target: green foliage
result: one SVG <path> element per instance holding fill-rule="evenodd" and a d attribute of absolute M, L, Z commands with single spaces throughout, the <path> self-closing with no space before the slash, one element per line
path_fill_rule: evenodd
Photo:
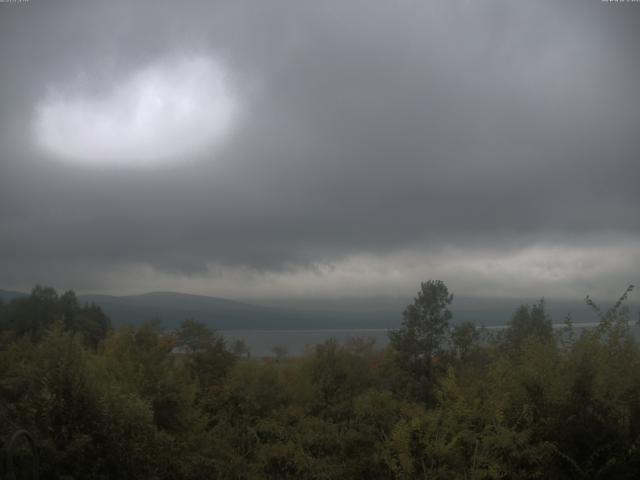
<path fill-rule="evenodd" d="M 431 281 L 421 283 L 421 289 L 413 303 L 406 307 L 403 313 L 403 320 L 401 329 L 388 333 L 394 353 L 394 359 L 398 367 L 404 374 L 402 382 L 407 390 L 410 397 L 418 400 L 427 401 L 432 400 L 433 384 L 435 377 L 434 367 L 435 363 L 434 357 L 442 354 L 445 336 L 448 330 L 448 322 L 453 317 L 449 307 L 454 297 L 443 282 L 439 280 Z"/>
<path fill-rule="evenodd" d="M 1 353 L 0 366 L 4 415 L 15 429 L 18 425 L 31 431 L 36 438 L 43 468 L 43 478 L 147 478 L 154 468 L 153 451 L 156 441 L 156 430 L 149 405 L 136 396 L 118 393 L 117 389 L 96 381 L 97 373 L 92 366 L 91 355 L 78 336 L 64 331 L 61 324 L 56 324 L 37 345 L 21 341 Z"/>
<path fill-rule="evenodd" d="M 236 361 L 236 354 L 228 350 L 224 338 L 211 330 L 204 324 L 191 320 L 185 320 L 176 333 L 176 346 L 186 354 L 186 363 L 193 376 L 198 380 L 202 392 L 218 388 L 226 375 Z"/>
<path fill-rule="evenodd" d="M 451 340 L 454 351 L 458 358 L 463 360 L 469 357 L 469 356 L 477 346 L 477 344 L 480 339 L 480 331 L 473 322 L 464 322 L 453 327 L 451 334 Z"/>
<path fill-rule="evenodd" d="M 335 339 L 331 339 L 316 347 L 315 355 L 308 360 L 305 372 L 313 387 L 313 397 L 315 401 L 315 410 L 319 415 L 339 419 L 345 415 L 351 410 L 353 398 L 368 386 L 368 369 L 364 358 L 349 352 L 339 346 Z"/>
<path fill-rule="evenodd" d="M 543 298 L 539 302 L 531 306 L 527 305 L 522 305 L 517 309 L 509 323 L 506 333 L 506 340 L 509 347 L 516 349 L 520 347 L 529 337 L 533 337 L 544 340 L 551 341 L 553 337 L 552 321 L 546 312 L 546 305 Z"/>
<path fill-rule="evenodd" d="M 629 326 L 630 311 L 623 306 L 631 287 L 604 313 L 589 299 L 599 321 L 598 327 L 578 334 L 570 321 L 555 339 L 543 303 L 518 308 L 503 338 L 482 338 L 473 324 L 456 325 L 447 336 L 451 296 L 442 282 L 426 282 L 413 304 L 406 308 L 402 328 L 391 334 L 392 346 L 381 352 L 369 341 L 355 338 L 343 345 L 331 339 L 303 357 L 284 356 L 274 363 L 248 357 L 242 345 L 230 351 L 221 337 L 203 325 L 187 320 L 176 332 L 162 332 L 154 322 L 136 328 L 124 327 L 89 341 L 83 315 L 92 307 L 79 307 L 72 292 L 58 297 L 53 290 L 39 287 L 27 300 L 0 305 L 0 448 L 17 428 L 27 428 L 36 439 L 41 462 L 41 479 L 90 479 L 129 478 L 160 479 L 445 479 L 636 478 L 640 468 L 640 351 Z"/>
<path fill-rule="evenodd" d="M 41 339 L 45 332 L 57 322 L 61 322 L 65 329 L 72 332 L 81 334 L 84 342 L 90 347 L 95 349 L 101 341 L 105 339 L 110 329 L 110 321 L 98 306 L 94 305 L 80 306 L 76 296 L 73 291 L 68 291 L 59 296 L 54 289 L 48 287 L 36 286 L 28 297 L 14 299 L 6 304 L 0 304 L 0 330 L 3 334 L 0 338 L 0 342 L 8 343 L 18 338 L 27 337 L 34 341 Z"/>

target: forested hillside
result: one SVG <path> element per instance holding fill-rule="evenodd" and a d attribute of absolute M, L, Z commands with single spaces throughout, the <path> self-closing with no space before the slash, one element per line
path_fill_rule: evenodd
<path fill-rule="evenodd" d="M 442 281 L 423 282 L 415 300 L 403 310 L 401 328 L 390 332 L 390 346 L 382 351 L 364 340 L 342 345 L 330 340 L 302 358 L 253 359 L 241 344 L 231 345 L 201 323 L 186 319 L 175 331 L 162 331 L 156 323 L 113 329 L 99 306 L 79 306 L 75 295 L 37 286 L 30 296 L 0 304 L 0 440 L 5 448 L 13 432 L 26 428 L 35 440 L 42 479 L 272 479 L 637 478 L 640 469 L 640 350 L 629 332 L 630 314 L 624 303 L 632 287 L 606 312 L 587 297 L 598 327 L 577 334 L 569 317 L 563 330 L 554 332 L 544 303 L 516 306 L 508 329 L 491 335 L 470 323 L 451 325 L 456 302 Z M 31 451 L 22 444 L 14 446 L 15 470 L 24 476 L 34 465 Z"/>

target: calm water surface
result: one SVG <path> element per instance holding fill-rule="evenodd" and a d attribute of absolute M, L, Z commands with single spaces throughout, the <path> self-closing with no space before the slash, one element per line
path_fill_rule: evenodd
<path fill-rule="evenodd" d="M 388 329 L 318 329 L 314 330 L 223 330 L 219 332 L 231 343 L 237 340 L 243 340 L 249 348 L 252 356 L 264 357 L 274 355 L 273 349 L 277 346 L 285 347 L 288 355 L 301 355 L 329 339 L 334 338 L 339 342 L 343 344 L 354 338 L 363 338 L 375 340 L 375 348 L 384 348 L 388 343 Z M 574 328 L 578 331 L 596 326 L 597 322 L 574 323 Z M 484 327 L 490 331 L 504 329 L 505 325 L 500 326 L 490 326 Z M 564 323 L 554 324 L 554 328 L 564 328 Z M 634 333 L 638 335 L 638 326 L 633 326 Z"/>

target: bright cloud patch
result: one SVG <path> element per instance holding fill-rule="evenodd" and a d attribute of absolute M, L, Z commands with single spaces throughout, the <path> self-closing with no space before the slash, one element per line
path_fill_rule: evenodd
<path fill-rule="evenodd" d="M 102 97 L 92 98 L 80 95 L 72 96 L 53 93 L 38 105 L 34 127 L 38 143 L 61 160 L 82 164 L 136 166 L 153 165 L 166 162 L 186 154 L 197 153 L 220 142 L 232 125 L 237 112 L 237 103 L 222 67 L 208 58 L 196 57 L 157 63 L 135 72 Z"/>

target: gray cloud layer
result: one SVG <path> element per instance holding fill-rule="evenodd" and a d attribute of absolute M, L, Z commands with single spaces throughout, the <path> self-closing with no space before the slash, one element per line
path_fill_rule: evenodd
<path fill-rule="evenodd" d="M 427 263 L 432 259 L 462 258 L 494 258 L 498 252 L 509 256 L 537 246 L 585 249 L 622 255 L 640 244 L 640 161 L 640 107 L 639 4 L 611 4 L 598 1 L 318 2 L 38 2 L 0 5 L 0 282 L 9 288 L 45 281 L 88 289 L 134 289 L 127 269 L 150 269 L 167 280 L 161 286 L 182 286 L 210 293 L 221 271 L 251 271 L 251 279 L 291 275 L 291 282 L 301 281 L 299 272 L 317 272 L 319 264 L 339 269 L 356 258 Z M 85 168 L 56 162 L 36 148 L 32 134 L 36 104 L 52 90 L 98 97 L 142 67 L 173 55 L 211 55 L 225 66 L 244 109 L 238 124 L 224 144 L 212 152 L 155 169 Z M 602 280 L 619 289 L 630 273 L 613 265 Z M 469 273 L 462 268 L 451 277 L 474 292 L 462 279 Z M 239 276 L 232 288 L 240 290 L 247 277 Z M 282 296 L 292 284 L 278 283 Z M 447 274 L 440 265 L 432 271 Z M 374 287 L 384 291 L 382 279 Z"/>

